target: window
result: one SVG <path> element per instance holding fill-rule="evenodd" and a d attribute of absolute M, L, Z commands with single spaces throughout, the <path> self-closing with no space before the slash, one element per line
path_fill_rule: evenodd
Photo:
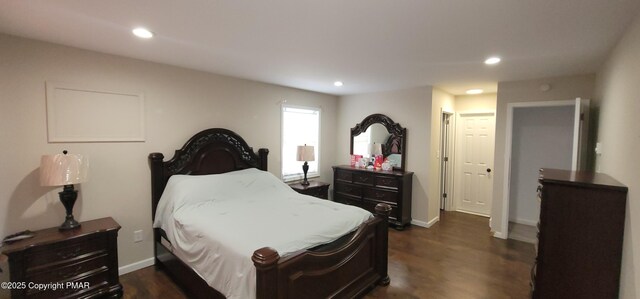
<path fill-rule="evenodd" d="M 297 146 L 304 145 L 309 145 L 314 146 L 315 156 L 315 161 L 308 161 L 309 169 L 307 177 L 315 177 L 319 176 L 318 166 L 320 157 L 319 156 L 320 116 L 320 108 L 292 106 L 282 105 L 282 177 L 284 181 L 289 181 L 303 178 L 302 166 L 304 162 L 296 161 Z"/>

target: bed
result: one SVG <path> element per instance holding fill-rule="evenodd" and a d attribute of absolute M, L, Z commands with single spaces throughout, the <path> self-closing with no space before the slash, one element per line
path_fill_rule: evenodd
<path fill-rule="evenodd" d="M 268 247 L 256 248 L 252 255 L 246 258 L 251 260 L 255 268 L 255 298 L 349 298 L 361 296 L 377 285 L 389 285 L 389 278 L 387 273 L 388 255 L 388 225 L 387 220 L 390 209 L 389 205 L 381 204 L 376 207 L 375 216 L 368 219 L 353 231 L 331 242 L 281 256 L 275 249 Z M 176 151 L 172 158 L 166 162 L 162 153 L 151 153 L 148 158 L 151 171 L 152 215 L 154 222 L 160 199 L 171 177 L 177 175 L 203 176 L 228 173 L 252 169 L 267 170 L 268 149 L 259 149 L 256 154 L 238 134 L 226 129 L 216 128 L 202 131 L 190 138 L 181 149 Z M 160 228 L 154 228 L 154 253 L 156 266 L 164 271 L 193 298 L 226 298 L 221 292 L 213 288 L 190 266 L 179 258 L 175 253 L 166 231 Z"/>

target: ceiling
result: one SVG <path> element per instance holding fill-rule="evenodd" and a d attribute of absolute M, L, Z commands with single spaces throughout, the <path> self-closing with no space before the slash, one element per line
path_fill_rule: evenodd
<path fill-rule="evenodd" d="M 325 93 L 340 95 L 374 92 L 432 85 L 454 94 L 462 94 L 467 88 L 482 88 L 495 93 L 498 82 L 595 72 L 640 8 L 640 1 L 634 0 L 297 0 L 108 0 L 0 0 L 0 32 L 118 55 Z M 152 39 L 145 40 L 134 37 L 130 31 L 136 26 L 145 26 L 157 35 Z M 484 59 L 492 55 L 502 56 L 502 63 L 492 66 L 483 65 Z M 332 84 L 337 80 L 345 82 L 341 88 Z"/>

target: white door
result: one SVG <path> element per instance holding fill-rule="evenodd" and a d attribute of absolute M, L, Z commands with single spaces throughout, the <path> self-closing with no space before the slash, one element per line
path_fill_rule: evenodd
<path fill-rule="evenodd" d="M 485 216 L 489 216 L 491 211 L 492 191 L 493 186 L 492 179 L 494 148 L 494 135 L 495 117 L 494 113 L 464 113 L 459 115 L 457 122 L 458 128 L 456 151 L 456 163 L 457 167 L 454 200 L 456 204 L 456 210 Z"/>
<path fill-rule="evenodd" d="M 440 210 L 451 210 L 453 205 L 451 202 L 450 198 L 452 198 L 453 175 L 453 159 L 452 161 L 453 135 L 452 128 L 454 128 L 453 122 L 454 118 L 453 113 L 442 112 L 441 136 L 440 147 L 441 148 L 440 155 L 440 201 Z"/>

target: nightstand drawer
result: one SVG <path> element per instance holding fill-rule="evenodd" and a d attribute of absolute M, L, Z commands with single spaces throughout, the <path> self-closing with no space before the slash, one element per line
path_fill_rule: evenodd
<path fill-rule="evenodd" d="M 329 188 L 328 184 L 327 186 L 316 188 L 308 189 L 304 191 L 298 191 L 302 194 L 308 195 L 324 199 L 327 199 L 328 197 L 328 186 Z"/>
<path fill-rule="evenodd" d="M 27 251 L 25 255 L 25 264 L 27 272 L 38 271 L 43 268 L 54 266 L 58 266 L 61 264 L 91 257 L 97 255 L 106 253 L 108 246 L 108 241 L 105 235 L 95 234 L 91 236 L 77 238 L 67 241 L 45 246 L 41 246 Z"/>
<path fill-rule="evenodd" d="M 36 273 L 27 273 L 26 280 L 36 283 L 49 283 L 53 281 L 61 281 L 72 280 L 80 276 L 85 276 L 91 272 L 100 272 L 100 270 L 107 270 L 109 263 L 108 256 L 105 251 L 104 254 L 97 256 L 75 263 L 60 267 L 52 267 Z"/>
<path fill-rule="evenodd" d="M 312 196 L 323 199 L 328 199 L 328 191 L 330 184 L 325 183 L 318 181 L 312 180 L 314 181 L 309 181 L 309 185 L 304 185 L 301 183 L 295 183 L 289 185 L 292 189 L 301 194 Z"/>
<path fill-rule="evenodd" d="M 26 295 L 30 298 L 40 298 L 44 299 L 57 298 L 86 298 L 97 297 L 96 291 L 106 287 L 109 285 L 109 273 L 106 269 L 93 272 L 88 275 L 76 277 L 76 279 L 60 282 L 59 281 L 60 287 L 53 290 L 45 290 L 29 289 Z"/>

